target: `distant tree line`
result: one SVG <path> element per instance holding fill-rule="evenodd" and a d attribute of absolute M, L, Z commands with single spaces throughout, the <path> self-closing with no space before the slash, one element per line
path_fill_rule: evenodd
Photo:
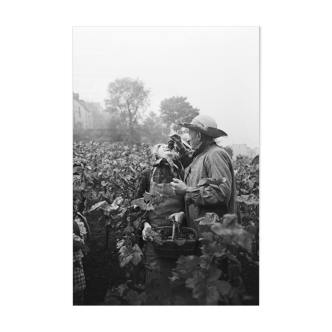
<path fill-rule="evenodd" d="M 157 112 L 151 111 L 146 115 L 147 109 L 150 104 L 150 97 L 151 91 L 147 88 L 141 80 L 126 77 L 116 79 L 108 84 L 107 89 L 107 97 L 105 101 L 106 108 L 104 112 L 108 115 L 106 125 L 105 122 L 105 116 L 99 119 L 99 125 L 97 130 L 89 130 L 73 138 L 80 140 L 85 139 L 102 140 L 114 142 L 139 143 L 146 143 L 150 144 L 161 143 L 167 143 L 170 132 L 184 133 L 186 129 L 175 125 L 181 122 L 189 122 L 200 113 L 199 109 L 194 107 L 188 102 L 186 97 L 180 96 L 175 96 L 162 100 L 159 107 L 159 116 Z M 233 152 L 230 147 L 223 148 L 232 156 Z"/>
<path fill-rule="evenodd" d="M 144 142 L 152 144 L 159 142 L 167 142 L 169 134 L 171 130 L 182 133 L 182 129 L 175 123 L 182 122 L 190 122 L 193 118 L 199 114 L 199 109 L 195 108 L 188 102 L 186 97 L 173 97 L 162 100 L 159 109 L 159 116 L 156 111 L 151 111 L 146 115 L 147 109 L 150 104 L 150 96 L 151 92 L 140 79 L 125 78 L 116 79 L 108 84 L 107 91 L 107 97 L 105 100 L 106 111 L 110 116 L 108 126 L 109 136 L 111 141 L 121 141 L 131 143 Z"/>

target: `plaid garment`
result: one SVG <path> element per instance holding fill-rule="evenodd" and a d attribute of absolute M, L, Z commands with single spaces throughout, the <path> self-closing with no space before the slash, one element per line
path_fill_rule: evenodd
<path fill-rule="evenodd" d="M 73 293 L 78 292 L 84 290 L 86 287 L 84 272 L 83 268 L 82 259 L 83 255 L 81 250 L 77 250 L 79 251 L 73 252 L 73 260 L 74 264 L 73 269 Z"/>
<path fill-rule="evenodd" d="M 153 182 L 160 184 L 161 183 L 168 183 L 172 182 L 174 177 L 183 180 L 184 171 L 180 162 L 174 159 L 174 166 L 175 164 L 174 171 L 165 159 L 158 159 L 154 164 L 152 169 L 147 169 L 142 172 L 137 184 L 135 195 L 136 198 L 141 198 L 145 192 L 149 192 L 150 186 L 151 177 L 153 169 L 155 169 L 153 177 Z"/>

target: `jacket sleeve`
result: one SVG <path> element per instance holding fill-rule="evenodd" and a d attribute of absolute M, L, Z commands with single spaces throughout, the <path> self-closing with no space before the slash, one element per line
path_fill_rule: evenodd
<path fill-rule="evenodd" d="M 227 160 L 220 151 L 216 151 L 206 157 L 205 166 L 208 176 L 207 178 L 202 178 L 199 182 L 197 187 L 191 188 L 191 192 L 186 194 L 186 204 L 193 204 L 200 206 L 213 206 L 223 204 L 228 204 L 231 197 L 232 189 L 232 174 L 229 166 Z"/>

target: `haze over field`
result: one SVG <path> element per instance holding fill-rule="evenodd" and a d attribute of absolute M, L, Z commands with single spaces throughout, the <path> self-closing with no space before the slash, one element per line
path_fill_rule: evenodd
<path fill-rule="evenodd" d="M 160 103 L 163 99 L 175 96 L 185 96 L 193 107 L 200 109 L 200 113 L 214 117 L 219 127 L 229 135 L 221 140 L 223 145 L 244 143 L 253 148 L 259 146 L 259 27 L 185 27 L 156 27 L 152 28 L 142 27 L 132 28 L 110 27 L 102 28 L 73 28 L 73 91 L 86 101 L 100 102 L 104 106 L 103 100 L 107 97 L 106 90 L 108 83 L 115 79 L 125 77 L 140 78 L 151 91 L 149 111 L 158 111 Z"/>

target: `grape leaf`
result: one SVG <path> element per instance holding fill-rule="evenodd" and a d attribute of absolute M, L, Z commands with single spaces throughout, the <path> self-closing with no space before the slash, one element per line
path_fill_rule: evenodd
<path fill-rule="evenodd" d="M 120 256 L 120 267 L 124 267 L 125 266 L 132 260 L 133 256 L 132 252 L 131 254 L 127 255 Z M 123 248 L 122 246 L 121 250 Z"/>
<path fill-rule="evenodd" d="M 252 237 L 251 234 L 250 234 L 243 229 L 241 228 L 235 232 L 233 238 L 232 238 L 235 244 L 236 243 L 238 245 L 251 252 L 252 241 Z"/>
<path fill-rule="evenodd" d="M 125 295 L 123 294 L 128 290 L 128 286 L 126 284 L 123 284 L 119 285 L 116 289 L 119 295 L 121 296 Z"/>
<path fill-rule="evenodd" d="M 209 254 L 214 256 L 215 257 L 221 257 L 225 255 L 226 248 L 220 244 L 216 243 L 218 242 L 214 242 L 210 244 L 208 250 L 209 250 Z"/>
<path fill-rule="evenodd" d="M 135 252 L 134 254 L 133 252 L 132 262 L 135 266 L 136 265 L 141 262 L 141 259 L 143 258 L 141 258 L 143 254 L 141 253 Z"/>
<path fill-rule="evenodd" d="M 136 229 L 140 229 L 141 225 L 141 220 L 142 222 L 141 218 L 139 218 L 133 222 L 133 224 Z"/>
<path fill-rule="evenodd" d="M 208 305 L 214 305 L 218 304 L 219 297 L 219 293 L 215 283 L 220 276 L 222 272 L 218 269 L 210 266 L 207 271 L 204 272 L 200 270 L 194 270 L 191 278 L 186 279 L 186 286 L 192 289 L 192 296 L 197 299 L 199 304 Z M 208 275 L 205 273 L 208 272 Z"/>
<path fill-rule="evenodd" d="M 146 301 L 147 296 L 148 295 L 144 292 L 140 294 L 139 294 L 135 291 L 130 290 L 124 298 L 124 299 L 128 301 L 129 304 L 134 305 L 140 305 Z"/>
<path fill-rule="evenodd" d="M 143 195 L 144 201 L 147 203 L 153 201 L 153 197 L 154 199 L 153 195 L 147 192 L 146 191 Z"/>
<path fill-rule="evenodd" d="M 219 235 L 219 236 L 228 234 L 225 227 L 221 224 L 220 223 L 216 223 L 211 226 L 211 230 L 216 234 Z"/>
<path fill-rule="evenodd" d="M 120 176 L 121 180 L 122 180 L 128 185 L 130 185 L 130 183 L 126 177 L 124 177 Z"/>
<path fill-rule="evenodd" d="M 149 203 L 145 205 L 147 206 L 146 207 L 145 210 L 150 211 L 154 210 L 154 206 L 150 203 Z"/>
<path fill-rule="evenodd" d="M 201 234 L 202 238 L 202 239 L 207 240 L 210 242 L 213 242 L 214 240 L 213 234 L 210 232 L 204 232 Z"/>
<path fill-rule="evenodd" d="M 129 168 L 135 175 L 136 177 L 137 174 L 135 170 L 134 170 L 132 166 L 129 166 Z"/>
<path fill-rule="evenodd" d="M 196 269 L 199 264 L 201 260 L 201 258 L 196 256 L 190 255 L 192 256 L 180 256 L 178 260 L 177 261 L 177 267 L 173 270 L 176 272 L 180 273 L 180 277 L 181 275 Z"/>
<path fill-rule="evenodd" d="M 117 242 L 116 247 L 117 245 L 117 249 L 120 249 L 123 245 L 125 242 L 125 241 L 123 238 L 121 241 Z"/>
<path fill-rule="evenodd" d="M 225 227 L 230 228 L 234 227 L 237 223 L 237 215 L 235 214 L 226 214 L 223 216 L 222 223 Z"/>
<path fill-rule="evenodd" d="M 134 232 L 134 228 L 132 226 L 128 226 L 124 229 L 124 233 L 127 234 L 132 234 L 130 233 Z"/>
<path fill-rule="evenodd" d="M 232 288 L 229 282 L 220 280 L 216 280 L 215 283 L 215 285 L 222 296 L 228 295 Z"/>
<path fill-rule="evenodd" d="M 209 305 L 217 305 L 218 303 L 219 298 L 219 294 L 218 289 L 214 286 L 208 286 L 206 290 L 206 304 Z"/>
<path fill-rule="evenodd" d="M 103 201 L 99 202 L 93 205 L 88 212 L 89 213 L 103 206 L 104 205 L 108 204 L 107 203 L 106 201 Z"/>
<path fill-rule="evenodd" d="M 135 208 L 136 207 L 140 207 L 141 210 L 145 210 L 149 211 L 154 210 L 154 208 L 152 204 L 150 203 L 147 204 L 144 200 L 144 198 L 138 198 L 140 199 L 136 199 L 132 201 L 131 202 L 131 206 Z"/>
<path fill-rule="evenodd" d="M 246 225 L 248 226 L 244 226 L 244 229 L 249 233 L 255 235 L 253 236 L 257 236 L 258 230 L 256 226 L 250 225 Z"/>

